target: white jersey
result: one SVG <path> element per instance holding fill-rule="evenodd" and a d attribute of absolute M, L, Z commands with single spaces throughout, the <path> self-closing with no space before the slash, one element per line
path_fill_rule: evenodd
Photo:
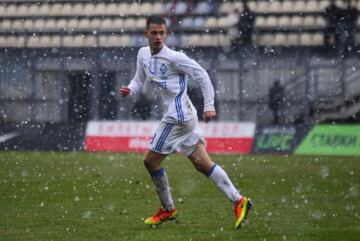
<path fill-rule="evenodd" d="M 189 80 L 198 82 L 204 98 L 204 111 L 214 111 L 214 89 L 210 79 L 206 71 L 195 61 L 189 58 L 186 54 L 172 50 L 164 45 L 160 52 L 151 56 L 150 47 L 144 47 L 139 50 L 137 57 L 137 61 L 136 72 L 128 87 L 131 90 L 130 95 L 137 95 L 141 90 L 145 81 L 149 81 L 152 87 L 156 89 L 162 98 L 163 104 L 164 115 L 162 120 L 171 123 L 182 123 L 196 117 L 196 110 L 187 94 L 187 84 Z"/>

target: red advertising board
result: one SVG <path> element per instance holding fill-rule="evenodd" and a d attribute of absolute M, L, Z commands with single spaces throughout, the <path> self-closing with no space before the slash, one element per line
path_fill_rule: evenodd
<path fill-rule="evenodd" d="M 115 121 L 90 121 L 87 126 L 84 146 L 84 150 L 89 151 L 131 152 L 142 152 L 146 150 L 151 137 L 157 125 L 156 122 Z M 200 127 L 203 131 L 206 142 L 208 153 L 236 153 L 241 154 L 246 153 L 250 153 L 253 141 L 255 129 L 255 124 L 246 122 L 216 122 L 212 123 L 200 123 Z"/>

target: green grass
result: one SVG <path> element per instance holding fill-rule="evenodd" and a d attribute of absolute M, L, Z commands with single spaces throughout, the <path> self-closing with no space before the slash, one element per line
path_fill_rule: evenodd
<path fill-rule="evenodd" d="M 151 228 L 143 225 L 143 219 L 157 210 L 159 204 L 149 176 L 142 165 L 142 156 L 133 154 L 80 153 L 20 152 L 0 152 L 0 240 L 48 241 L 53 240 L 99 240 L 103 241 L 120 240 L 194 240 L 255 240 L 262 241 L 297 240 L 306 241 L 359 240 L 360 234 L 360 158 L 356 157 L 273 156 L 213 156 L 213 160 L 223 166 L 236 186 L 245 194 L 254 200 L 254 208 L 250 214 L 250 219 L 246 227 L 240 231 L 233 229 L 234 217 L 231 204 L 217 189 L 210 180 L 196 171 L 187 159 L 179 155 L 170 156 L 164 163 L 172 189 L 175 202 L 179 212 L 179 222 L 166 223 L 156 228 Z"/>

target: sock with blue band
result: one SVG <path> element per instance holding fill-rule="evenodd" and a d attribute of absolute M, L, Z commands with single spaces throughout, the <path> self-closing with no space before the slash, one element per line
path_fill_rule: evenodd
<path fill-rule="evenodd" d="M 235 203 L 240 200 L 241 196 L 238 190 L 236 189 L 226 173 L 219 165 L 215 164 L 214 164 L 209 171 L 207 175 L 216 185 L 233 203 Z"/>
<path fill-rule="evenodd" d="M 151 176 L 156 188 L 156 191 L 160 200 L 161 206 L 166 210 L 170 210 L 174 209 L 174 206 L 170 190 L 167 176 L 164 168 L 161 168 L 158 170 L 150 173 Z"/>

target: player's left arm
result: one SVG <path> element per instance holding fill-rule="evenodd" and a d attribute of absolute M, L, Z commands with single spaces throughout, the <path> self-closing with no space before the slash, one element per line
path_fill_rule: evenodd
<path fill-rule="evenodd" d="M 215 110 L 213 111 L 204 111 L 203 116 L 203 118 L 205 122 L 206 123 L 215 118 L 216 116 L 216 112 Z"/>
<path fill-rule="evenodd" d="M 216 112 L 214 104 L 214 99 L 215 95 L 214 92 L 214 88 L 211 81 L 209 76 L 205 69 L 200 66 L 195 60 L 191 59 L 186 55 L 180 52 L 176 57 L 175 65 L 178 70 L 183 73 L 189 75 L 192 79 L 198 83 L 201 89 L 204 99 L 204 110 L 203 117 L 205 122 L 208 122 L 216 116 Z"/>

